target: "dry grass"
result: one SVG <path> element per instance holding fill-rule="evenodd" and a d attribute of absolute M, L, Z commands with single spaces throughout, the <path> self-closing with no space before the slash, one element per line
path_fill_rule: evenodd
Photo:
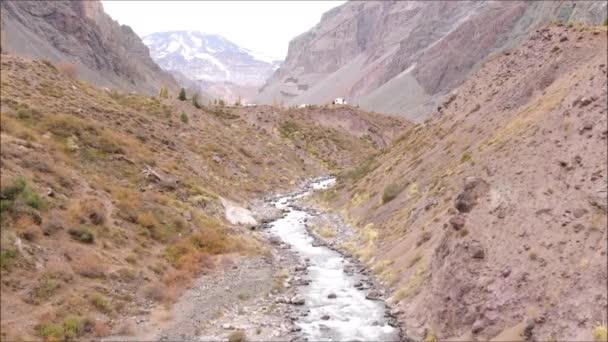
<path fill-rule="evenodd" d="M 76 79 L 77 75 L 77 71 L 76 67 L 73 63 L 67 62 L 63 62 L 56 65 L 56 69 L 62 73 L 63 74 L 72 79 Z"/>
<path fill-rule="evenodd" d="M 238 330 L 233 332 L 228 336 L 228 342 L 246 342 L 247 340 L 245 332 L 242 330 Z"/>

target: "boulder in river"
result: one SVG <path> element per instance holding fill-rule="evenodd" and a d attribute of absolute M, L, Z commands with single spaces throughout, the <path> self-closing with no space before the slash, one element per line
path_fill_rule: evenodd
<path fill-rule="evenodd" d="M 293 297 L 292 297 L 290 301 L 291 304 L 296 305 L 304 305 L 305 301 L 306 300 L 302 297 L 297 295 Z"/>

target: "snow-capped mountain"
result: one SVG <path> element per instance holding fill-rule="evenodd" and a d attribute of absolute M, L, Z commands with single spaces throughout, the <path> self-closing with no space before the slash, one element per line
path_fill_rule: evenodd
<path fill-rule="evenodd" d="M 242 85 L 257 86 L 263 84 L 270 75 L 277 69 L 281 62 L 280 60 L 240 47 L 234 43 L 220 36 L 193 31 L 171 31 L 154 33 L 144 37 L 143 42 L 149 47 L 151 56 L 163 69 L 180 72 L 195 81 L 219 82 L 226 81 Z"/>

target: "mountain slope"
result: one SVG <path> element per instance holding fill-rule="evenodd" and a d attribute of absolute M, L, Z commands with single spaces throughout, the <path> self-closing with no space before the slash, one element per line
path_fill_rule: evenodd
<path fill-rule="evenodd" d="M 148 50 L 131 28 L 113 21 L 103 10 L 102 4 L 98 1 L 2 1 L 2 52 L 26 56 L 32 58 L 47 59 L 55 63 L 69 63 L 75 65 L 79 77 L 96 85 L 135 91 L 156 95 L 161 87 L 177 88 L 177 84 L 173 77 L 159 68 L 150 57 Z"/>
<path fill-rule="evenodd" d="M 32 61 L 3 53 L 1 61 L 0 128 L 0 202 L 1 237 L 0 241 L 1 303 L 0 337 L 3 341 L 30 340 L 98 339 L 109 334 L 125 334 L 134 319 L 150 319 L 150 311 L 171 303 L 202 272 L 221 272 L 231 258 L 269 255 L 258 232 L 232 224 L 225 218 L 224 199 L 240 204 L 274 191 L 286 191 L 305 179 L 328 172 L 357 164 L 391 140 L 384 132 L 409 125 L 402 120 L 388 119 L 358 111 L 341 112 L 343 125 L 310 119 L 321 114 L 284 115 L 280 109 L 259 107 L 233 108 L 214 106 L 196 109 L 191 102 L 106 91 L 68 77 L 47 61 Z M 283 134 L 287 117 L 291 134 Z"/>
<path fill-rule="evenodd" d="M 603 324 L 605 330 L 608 235 L 607 221 L 608 207 L 608 157 L 606 147 L 608 135 L 607 27 L 551 26 L 533 33 L 520 45 L 486 62 L 461 85 L 430 120 L 407 131 L 374 159 L 341 177 L 338 188 L 323 195 L 330 205 L 346 215 L 358 228 L 359 238 L 343 245 L 369 265 L 391 290 L 393 301 L 399 305 L 398 315 L 412 338 L 432 340 L 473 340 L 526 341 L 543 340 L 592 341 L 594 328 Z"/>
<path fill-rule="evenodd" d="M 375 2 L 349 2 L 324 14 L 319 24 L 291 41 L 286 60 L 261 89 L 257 99 L 263 104 L 282 100 L 289 104 L 308 103 L 325 104 L 337 97 L 344 97 L 366 109 L 407 115 L 409 119 L 421 121 L 436 108 L 440 98 L 460 83 L 492 53 L 516 44 L 540 24 L 555 19 L 574 22 L 603 23 L 607 4 L 602 1 L 576 2 L 518 2 L 388 1 Z"/>

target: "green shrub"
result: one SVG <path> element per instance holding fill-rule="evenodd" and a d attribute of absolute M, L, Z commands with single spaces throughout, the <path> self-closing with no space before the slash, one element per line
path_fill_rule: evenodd
<path fill-rule="evenodd" d="M 22 203 L 34 209 L 40 210 L 46 208 L 46 201 L 37 193 L 32 188 L 28 183 L 24 177 L 18 177 L 13 180 L 11 184 L 0 190 L 0 223 L 4 220 L 6 214 L 12 212 L 17 204 Z"/>
<path fill-rule="evenodd" d="M 182 112 L 180 116 L 180 118 L 182 122 L 187 124 L 189 121 L 189 119 L 186 113 L 184 112 Z"/>
<path fill-rule="evenodd" d="M 3 269 L 9 269 L 16 259 L 18 255 L 18 251 L 15 249 L 6 249 L 0 251 L 0 268 Z"/>
<path fill-rule="evenodd" d="M 68 232 L 72 238 L 80 242 L 90 244 L 94 243 L 94 235 L 92 231 L 87 228 L 83 227 L 79 228 L 71 229 Z"/>
<path fill-rule="evenodd" d="M 400 185 L 395 183 L 391 183 L 386 186 L 385 186 L 382 197 L 382 203 L 384 204 L 389 202 L 395 198 L 402 192 L 403 188 L 404 187 Z"/>
<path fill-rule="evenodd" d="M 98 294 L 94 294 L 91 299 L 91 302 L 95 308 L 104 313 L 109 313 L 113 310 L 111 305 L 102 295 Z"/>
<path fill-rule="evenodd" d="M 178 96 L 178 99 L 182 101 L 186 101 L 186 93 L 184 88 L 181 88 Z"/>

